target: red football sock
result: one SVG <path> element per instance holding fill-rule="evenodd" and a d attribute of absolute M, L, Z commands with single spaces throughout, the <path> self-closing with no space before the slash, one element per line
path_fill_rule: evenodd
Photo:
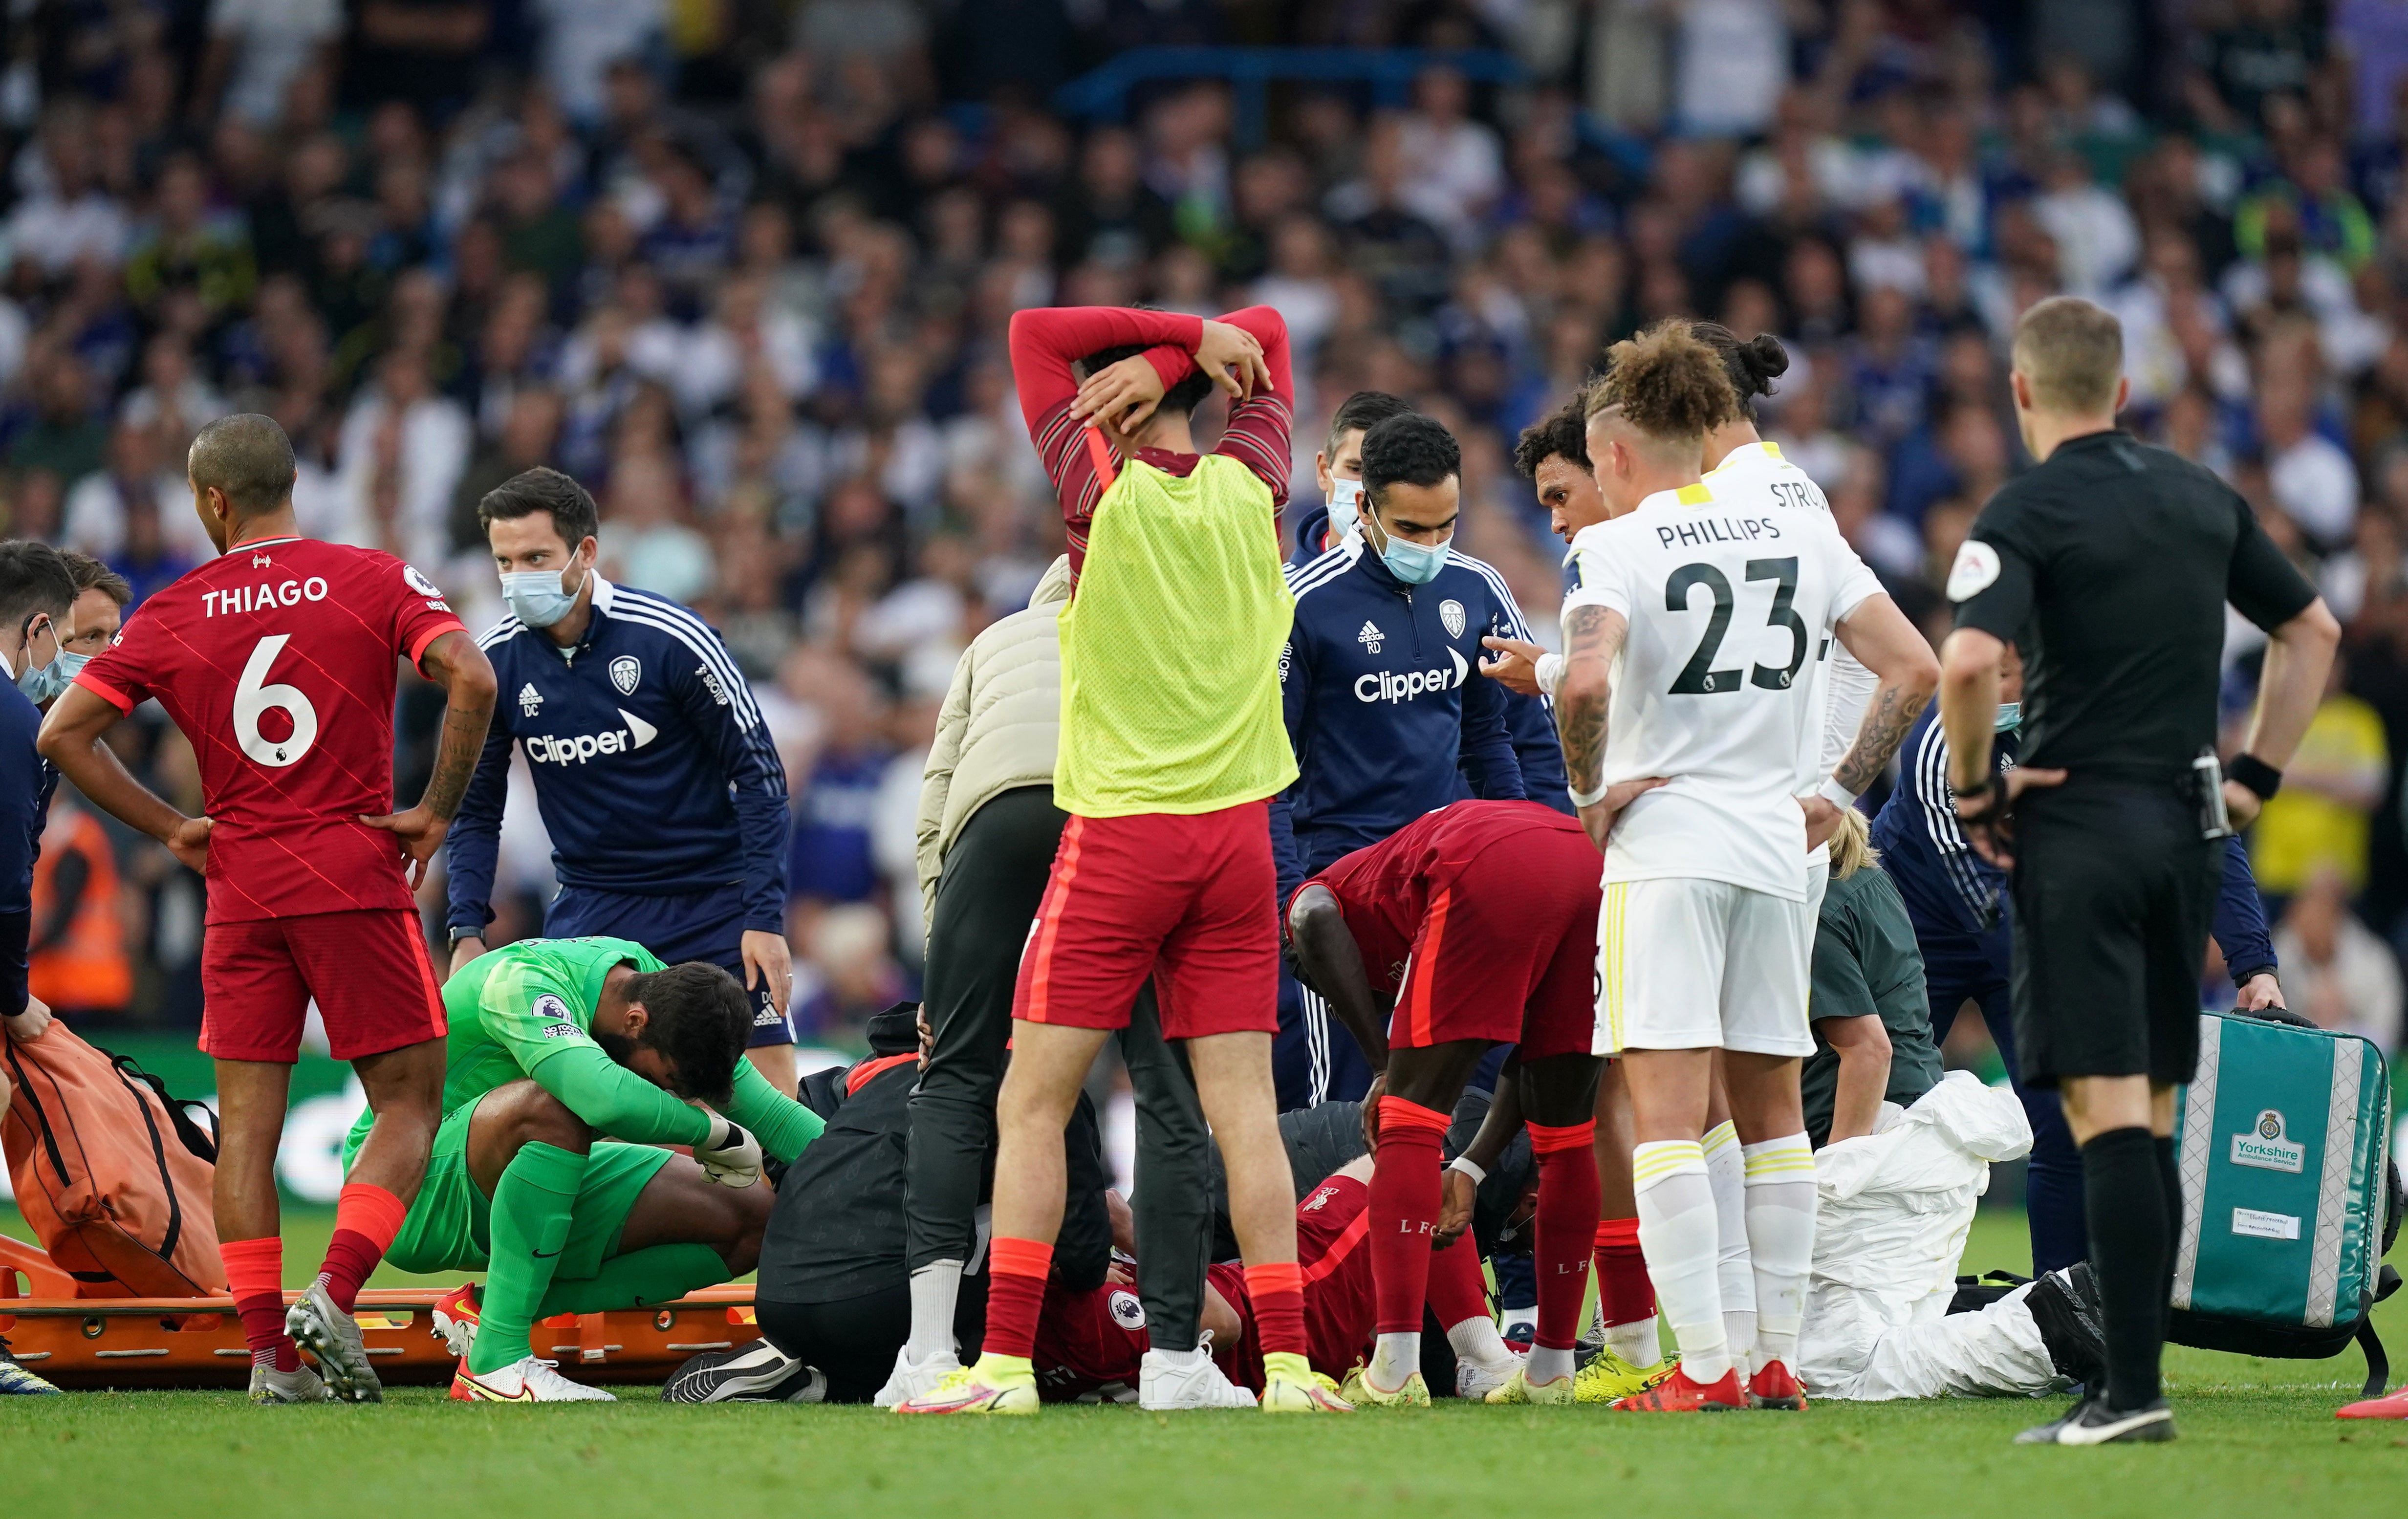
<path fill-rule="evenodd" d="M 1025 1359 L 1031 1356 L 1054 1248 L 1050 1242 L 998 1236 L 990 1242 L 990 1278 L 982 1354 L 1010 1355 Z"/>
<path fill-rule="evenodd" d="M 1477 1245 L 1468 1234 L 1449 1246 L 1430 1253 L 1426 1300 L 1441 1329 L 1449 1329 L 1470 1319 L 1489 1317 L 1489 1302 Z"/>
<path fill-rule="evenodd" d="M 1635 1217 L 1598 1221 L 1594 1231 L 1594 1258 L 1602 1322 L 1607 1327 L 1641 1322 L 1656 1314 L 1656 1299 L 1639 1240 L 1639 1220 Z"/>
<path fill-rule="evenodd" d="M 1527 1125 L 1540 1177 L 1533 1239 L 1539 1309 L 1533 1344 L 1549 1349 L 1569 1351 L 1577 1340 L 1600 1195 L 1600 1182 L 1593 1149 L 1595 1125 L 1593 1120 L 1564 1126 Z"/>
<path fill-rule="evenodd" d="M 1431 1256 L 1430 1243 L 1440 1206 L 1441 1141 L 1450 1121 L 1448 1115 L 1393 1096 L 1381 1097 L 1379 1140 L 1369 1206 L 1377 1333 L 1419 1332 Z"/>
<path fill-rule="evenodd" d="M 338 1195 L 336 1225 L 319 1280 L 337 1308 L 347 1313 L 353 1311 L 358 1291 L 397 1235 L 407 1214 L 407 1207 L 394 1193 L 371 1183 L 354 1183 L 343 1185 Z"/>
<path fill-rule="evenodd" d="M 1297 1263 L 1291 1261 L 1245 1265 L 1244 1271 L 1248 1293 L 1254 1306 L 1257 1336 L 1262 1354 L 1307 1354 L 1308 1344 L 1304 1329 L 1302 1272 Z"/>
<path fill-rule="evenodd" d="M 301 1366 L 297 1344 L 284 1331 L 285 1306 L 281 1287 L 281 1239 L 273 1236 L 252 1240 L 221 1242 L 220 1253 L 227 1273 L 229 1288 L 255 1364 L 289 1373 Z"/>

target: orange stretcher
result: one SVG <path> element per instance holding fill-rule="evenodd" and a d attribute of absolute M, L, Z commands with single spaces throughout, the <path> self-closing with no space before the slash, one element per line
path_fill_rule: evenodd
<path fill-rule="evenodd" d="M 77 1283 L 32 1245 L 0 1236 L 0 1328 L 19 1362 L 64 1390 L 238 1388 L 248 1384 L 251 1356 L 231 1298 L 77 1298 Z M 731 1348 L 755 1338 L 752 1288 L 732 1284 L 710 1288 L 662 1307 L 552 1317 L 537 1326 L 536 1353 L 558 1360 L 561 1374 L 590 1383 L 658 1383 L 695 1353 Z M 365 1290 L 355 1314 L 380 1380 L 387 1385 L 448 1384 L 457 1362 L 432 1330 L 432 1308 L 440 1289 Z"/>

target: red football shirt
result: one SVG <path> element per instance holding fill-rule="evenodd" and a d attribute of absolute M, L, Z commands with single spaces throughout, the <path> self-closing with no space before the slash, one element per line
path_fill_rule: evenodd
<path fill-rule="evenodd" d="M 1426 814 L 1382 842 L 1344 855 L 1309 881 L 1330 889 L 1358 946 L 1373 989 L 1392 995 L 1398 991 L 1416 932 L 1427 910 L 1432 882 L 1446 867 L 1469 861 L 1494 844 L 1535 830 L 1583 835 L 1580 822 L 1541 803 L 1516 800 L 1465 800 Z"/>
<path fill-rule="evenodd" d="M 397 656 L 417 663 L 432 640 L 463 627 L 432 581 L 391 554 L 298 537 L 246 542 L 147 598 L 112 646 L 87 665 L 75 681 L 128 713 L 146 698 L 156 697 L 194 747 L 212 829 L 208 844 L 207 920 L 212 923 L 413 906 L 396 838 L 356 821 L 394 811 L 393 752 Z"/>

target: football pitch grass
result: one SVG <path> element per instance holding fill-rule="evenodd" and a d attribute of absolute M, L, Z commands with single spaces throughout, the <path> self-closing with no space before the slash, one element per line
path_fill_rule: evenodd
<path fill-rule="evenodd" d="M 2408 1424 L 2338 1423 L 2330 1412 L 2355 1397 L 2365 1369 L 2355 1349 L 2328 1362 L 2274 1362 L 2176 1349 L 2168 1364 L 2183 1439 L 2171 1445 L 2082 1451 L 2013 1448 L 2010 1437 L 2063 1407 L 2058 1399 L 1819 1405 L 1807 1413 L 1646 1419 L 1593 1410 L 1493 1409 L 1442 1402 L 1432 1411 L 1282 1419 L 1240 1412 L 1155 1416 L 1132 1408 L 1049 1408 L 1036 1419 L 910 1421 L 870 1409 L 661 1405 L 651 1388 L 619 1388 L 619 1405 L 527 1408 L 448 1404 L 439 1389 L 400 1389 L 383 1408 L 251 1409 L 235 1393 L 86 1394 L 61 1398 L 0 1398 L 0 1513 L 30 1519 L 143 1514 L 425 1519 L 557 1513 L 586 1519 L 853 1513 L 1001 1519 L 1285 1519 L 1291 1515 L 1691 1514 L 1938 1519 L 2244 1515 L 2395 1511 L 2408 1489 Z M 1962 1268 L 2023 1268 L 2028 1253 L 2019 1214 L 1982 1213 Z M 332 1221 L 328 1213 L 288 1216 L 287 1281 L 297 1285 L 314 1268 Z M 2408 1365 L 2408 1293 L 2378 1311 L 2389 1345 Z M 0 1205 L 0 1231 L 23 1236 L 22 1221 Z M 417 1280 L 380 1271 L 374 1285 L 413 1285 Z"/>

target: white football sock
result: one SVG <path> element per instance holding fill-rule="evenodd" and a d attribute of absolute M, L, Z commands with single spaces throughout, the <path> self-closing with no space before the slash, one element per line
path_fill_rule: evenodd
<path fill-rule="evenodd" d="M 1604 1342 L 1607 1348 L 1634 1367 L 1644 1368 L 1654 1365 L 1661 1359 L 1660 1339 L 1657 1316 L 1653 1316 L 1629 1324 L 1608 1326 L 1604 1332 Z"/>
<path fill-rule="evenodd" d="M 1551 1348 L 1534 1344 L 1526 1360 L 1526 1381 L 1531 1384 L 1541 1384 L 1557 1381 L 1572 1376 L 1576 1370 L 1576 1351 L 1571 1348 Z"/>
<path fill-rule="evenodd" d="M 1500 1332 L 1509 1331 L 1517 1326 L 1526 1326 L 1535 1328 L 1537 1311 L 1535 1306 L 1522 1308 L 1510 1308 L 1502 1310 L 1500 1315 Z"/>
<path fill-rule="evenodd" d="M 1734 1125 L 1727 1120 L 1705 1133 L 1702 1144 L 1716 1210 L 1718 1244 L 1718 1275 L 1727 1339 L 1734 1363 L 1744 1380 L 1753 1371 L 1753 1353 L 1757 1336 L 1757 1315 L 1745 1219 L 1744 1160 Z"/>
<path fill-rule="evenodd" d="M 1716 1383 L 1732 1369 L 1717 1273 L 1718 1235 L 1715 1204 L 1701 1145 L 1696 1141 L 1649 1141 L 1634 1147 L 1633 1169 L 1641 1245 L 1662 1316 L 1670 1322 L 1686 1376 L 1699 1384 Z"/>
<path fill-rule="evenodd" d="M 1170 1369 L 1186 1369 L 1207 1355 L 1205 1348 L 1200 1345 L 1182 1351 L 1150 1346 L 1146 1354 L 1155 1359 L 1159 1365 Z"/>
<path fill-rule="evenodd" d="M 1407 1332 L 1383 1332 L 1377 1335 L 1374 1352 L 1368 1369 L 1369 1381 L 1381 1391 L 1393 1392 L 1401 1388 L 1410 1375 L 1421 1369 L 1421 1335 L 1419 1331 Z"/>
<path fill-rule="evenodd" d="M 1510 1367 L 1515 1354 L 1504 1342 L 1494 1321 L 1484 1315 L 1468 1319 L 1447 1328 L 1445 1337 L 1457 1358 L 1488 1369 Z"/>
<path fill-rule="evenodd" d="M 1757 1365 L 1778 1360 L 1794 1369 L 1805 1294 L 1812 1268 L 1816 1204 L 1815 1169 L 1809 1139 L 1803 1132 L 1745 1147 L 1745 1220 L 1755 1279 Z"/>
<path fill-rule="evenodd" d="M 953 1328 L 964 1262 L 942 1258 L 912 1271 L 909 1279 L 912 1326 L 904 1349 L 911 1362 L 924 1362 L 941 1353 L 956 1353 Z"/>

